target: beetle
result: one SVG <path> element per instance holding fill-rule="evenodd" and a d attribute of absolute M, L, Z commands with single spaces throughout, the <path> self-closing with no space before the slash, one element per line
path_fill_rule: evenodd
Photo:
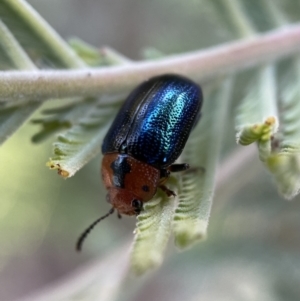
<path fill-rule="evenodd" d="M 200 86 L 189 79 L 179 75 L 168 74 L 154 77 L 144 82 L 132 91 L 120 109 L 105 137 L 102 146 L 102 152 L 103 156 L 101 172 L 104 185 L 108 191 L 107 200 L 112 206 L 109 212 L 94 222 L 80 237 L 76 247 L 80 251 L 83 240 L 96 224 L 117 210 L 119 218 L 122 214 L 131 216 L 139 214 L 143 208 L 143 204 L 153 198 L 159 186 L 169 197 L 176 194 L 167 188 L 165 184 L 171 172 L 183 171 L 189 168 L 189 164 L 174 164 L 184 148 L 191 131 L 200 119 L 202 102 L 202 92 Z"/>

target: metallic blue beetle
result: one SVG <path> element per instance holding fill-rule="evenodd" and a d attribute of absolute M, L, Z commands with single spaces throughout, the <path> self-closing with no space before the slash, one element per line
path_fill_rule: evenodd
<path fill-rule="evenodd" d="M 189 164 L 172 164 L 180 155 L 193 128 L 197 123 L 200 117 L 200 111 L 202 103 L 202 95 L 201 88 L 195 83 L 184 77 L 176 75 L 163 75 L 152 78 L 138 86 L 129 96 L 121 108 L 104 139 L 102 147 L 103 158 L 102 165 L 102 177 L 105 185 L 108 190 L 107 200 L 119 214 L 136 215 L 142 210 L 143 204 L 154 196 L 158 186 L 169 195 L 176 195 L 164 185 L 170 173 L 187 169 Z"/>

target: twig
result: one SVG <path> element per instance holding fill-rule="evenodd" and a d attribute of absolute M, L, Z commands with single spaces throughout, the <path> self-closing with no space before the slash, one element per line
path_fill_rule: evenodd
<path fill-rule="evenodd" d="M 253 67 L 261 63 L 269 62 L 298 53 L 300 49 L 300 23 L 286 28 L 269 32 L 263 35 L 258 35 L 248 39 L 219 46 L 200 51 L 184 54 L 171 56 L 160 60 L 133 63 L 129 65 L 112 67 L 97 69 L 90 69 L 62 71 L 40 71 L 28 72 L 24 71 L 0 72 L 0 100 L 7 101 L 19 99 L 31 99 L 39 101 L 49 98 L 58 98 L 76 96 L 87 96 L 98 95 L 104 93 L 117 93 L 130 89 L 138 83 L 152 76 L 164 73 L 176 73 L 188 76 L 198 81 L 206 81 L 216 76 L 220 76 Z"/>

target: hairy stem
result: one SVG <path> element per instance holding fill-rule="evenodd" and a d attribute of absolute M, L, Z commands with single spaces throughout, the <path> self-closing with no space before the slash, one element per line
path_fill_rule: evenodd
<path fill-rule="evenodd" d="M 0 44 L 3 49 L 8 57 L 9 57 L 11 62 L 15 65 L 16 68 L 23 70 L 36 70 L 35 66 L 29 57 L 26 53 L 21 47 L 10 31 L 8 29 L 4 23 L 0 20 Z"/>
<path fill-rule="evenodd" d="M 57 98 L 77 96 L 86 96 L 97 95 L 101 93 L 114 93 L 127 90 L 144 80 L 152 76 L 164 73 L 178 73 L 185 75 L 202 82 L 217 76 L 221 76 L 255 66 L 259 64 L 273 61 L 291 55 L 298 53 L 300 48 L 300 24 L 298 24 L 281 29 L 269 32 L 263 35 L 258 35 L 248 39 L 219 46 L 200 51 L 172 56 L 159 60 L 143 62 L 133 63 L 129 65 L 97 69 L 61 71 L 49 71 L 21 72 L 17 71 L 9 72 L 0 72 L 0 99 L 3 101 L 26 99 L 44 100 L 48 98 Z"/>

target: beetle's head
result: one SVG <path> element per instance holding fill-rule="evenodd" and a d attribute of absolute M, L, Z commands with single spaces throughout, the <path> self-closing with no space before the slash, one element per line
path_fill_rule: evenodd
<path fill-rule="evenodd" d="M 115 188 L 110 188 L 108 191 L 107 197 L 107 201 L 117 210 L 119 214 L 130 215 L 130 216 L 134 215 L 138 215 L 143 209 L 143 201 L 136 195 L 129 191 L 125 189 L 119 188 L 117 188 L 113 187 Z"/>

